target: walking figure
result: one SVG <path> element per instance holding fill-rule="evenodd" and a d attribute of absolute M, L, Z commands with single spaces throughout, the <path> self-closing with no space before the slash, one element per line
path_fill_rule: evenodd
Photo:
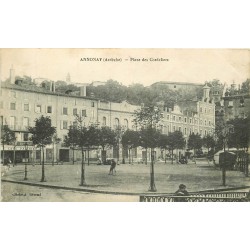
<path fill-rule="evenodd" d="M 114 159 L 112 159 L 111 161 L 110 172 L 109 170 L 109 175 L 113 175 L 114 174 L 114 170 L 116 174 L 115 166 L 116 168 L 116 163 Z"/>

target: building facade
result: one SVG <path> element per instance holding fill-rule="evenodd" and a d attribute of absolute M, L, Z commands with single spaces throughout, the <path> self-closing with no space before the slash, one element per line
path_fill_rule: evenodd
<path fill-rule="evenodd" d="M 173 109 L 166 109 L 163 113 L 164 117 L 162 123 L 161 122 L 162 132 L 165 134 L 176 131 L 181 131 L 185 139 L 186 143 L 186 147 L 181 153 L 187 149 L 187 143 L 189 135 L 193 133 L 195 134 L 199 134 L 203 137 L 214 134 L 215 124 L 215 105 L 213 99 L 210 98 L 209 95 L 210 88 L 205 85 L 203 88 L 203 96 L 202 100 L 198 100 L 180 101 L 177 106 L 176 104 Z"/>
<path fill-rule="evenodd" d="M 57 136 L 62 141 L 57 145 L 50 145 L 46 147 L 45 154 L 45 160 L 50 162 L 54 158 L 55 160 L 68 162 L 72 160 L 72 150 L 64 146 L 63 142 L 68 132 L 69 126 L 74 124 L 76 115 L 84 116 L 84 126 L 89 126 L 93 124 L 104 126 L 108 126 L 114 129 L 118 128 L 123 130 L 132 129 L 132 122 L 134 110 L 139 108 L 126 102 L 120 103 L 112 103 L 98 100 L 94 98 L 86 97 L 86 90 L 80 90 L 80 96 L 61 94 L 57 93 L 49 89 L 39 88 L 35 86 L 23 86 L 12 84 L 2 84 L 0 94 L 0 123 L 3 125 L 8 125 L 10 129 L 14 131 L 17 139 L 17 144 L 15 148 L 17 161 L 20 162 L 24 161 L 28 151 L 29 160 L 35 162 L 41 160 L 41 151 L 30 145 L 25 150 L 24 144 L 29 141 L 28 126 L 35 126 L 35 120 L 42 115 L 51 117 L 52 125 L 57 128 Z M 5 145 L 6 155 L 13 159 L 14 145 Z M 96 150 L 90 154 L 92 158 L 98 158 L 100 153 Z M 76 151 L 76 159 L 81 157 Z M 111 152 L 107 156 L 112 157 Z M 86 86 L 81 87 L 86 89 Z"/>
<path fill-rule="evenodd" d="M 13 154 L 15 149 L 17 162 L 24 162 L 28 156 L 29 162 L 37 162 L 41 161 L 41 154 L 40 149 L 35 148 L 29 141 L 28 126 L 35 126 L 35 120 L 42 115 L 51 117 L 52 125 L 57 128 L 57 137 L 61 139 L 60 143 L 47 146 L 45 152 L 45 161 L 49 162 L 54 161 L 71 162 L 73 157 L 73 150 L 65 146 L 63 142 L 68 132 L 69 126 L 74 124 L 76 115 L 84 116 L 84 125 L 89 127 L 92 123 L 101 126 L 107 126 L 121 133 L 128 129 L 135 129 L 133 125 L 133 118 L 134 111 L 139 109 L 139 106 L 129 104 L 125 101 L 121 103 L 116 103 L 103 101 L 86 96 L 86 86 L 81 86 L 79 95 L 63 94 L 55 92 L 55 87 L 47 88 L 38 87 L 34 85 L 2 84 L 0 92 L 0 121 L 1 125 L 7 124 L 15 133 L 17 140 L 15 147 L 12 145 L 5 145 L 6 156 L 13 159 Z M 187 142 L 189 134 L 194 133 L 198 133 L 202 136 L 213 133 L 215 125 L 215 105 L 213 101 L 209 96 L 210 89 L 205 85 L 203 88 L 203 99 L 179 102 L 173 109 L 164 108 L 163 114 L 164 118 L 159 125 L 162 132 L 166 134 L 178 130 L 182 132 Z M 128 153 L 119 145 L 107 151 L 107 157 L 120 159 L 128 158 Z M 145 152 L 141 147 L 132 151 L 133 157 L 141 158 L 146 157 Z M 90 152 L 90 159 L 97 159 L 101 157 L 101 149 L 95 149 Z M 74 152 L 74 158 L 79 161 L 81 157 L 80 152 Z M 156 151 L 156 157 L 161 155 Z M 28 142 L 28 146 L 25 146 Z"/>

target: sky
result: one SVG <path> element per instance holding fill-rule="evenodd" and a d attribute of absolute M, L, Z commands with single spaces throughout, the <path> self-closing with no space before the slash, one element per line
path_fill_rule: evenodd
<path fill-rule="evenodd" d="M 155 82 L 162 81 L 201 83 L 215 79 L 219 79 L 223 83 L 231 84 L 234 82 L 240 84 L 250 77 L 250 50 L 244 49 L 0 49 L 1 73 L 1 79 L 4 80 L 9 77 L 9 70 L 12 64 L 15 70 L 15 74 L 19 76 L 27 75 L 33 78 L 47 78 L 55 81 L 60 80 L 66 80 L 66 74 L 70 74 L 72 82 L 83 83 L 90 83 L 94 81 L 107 81 L 109 78 L 115 80 L 127 86 L 134 83 L 140 83 L 147 87 Z M 101 61 L 80 61 L 85 58 L 101 58 Z M 164 61 L 150 61 L 151 58 L 156 59 L 164 58 Z M 102 61 L 106 59 L 119 59 L 119 61 Z M 142 61 L 146 59 L 149 61 Z"/>

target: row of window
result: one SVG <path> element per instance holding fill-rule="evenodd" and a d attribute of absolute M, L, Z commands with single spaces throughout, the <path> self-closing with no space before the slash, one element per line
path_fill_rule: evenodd
<path fill-rule="evenodd" d="M 42 113 L 42 105 L 40 104 L 36 104 L 35 107 L 35 113 Z M 51 114 L 53 111 L 52 106 L 46 106 L 45 108 L 46 113 L 47 113 Z M 30 111 L 30 107 L 29 103 L 24 103 L 24 107 L 23 105 L 24 111 Z M 62 108 L 62 113 L 63 115 L 67 115 L 69 114 L 67 106 Z M 80 109 L 80 115 L 84 117 L 88 116 L 87 115 L 86 109 L 82 109 L 81 111 Z M 16 104 L 17 103 L 14 102 L 10 103 L 10 110 L 16 110 Z M 78 109 L 77 108 L 73 108 L 72 114 L 75 115 L 79 114 L 78 113 Z"/>
<path fill-rule="evenodd" d="M 204 113 L 211 113 L 211 108 L 208 109 L 208 110 L 207 110 L 207 108 L 205 108 L 203 109 L 203 107 L 200 107 L 200 113 L 203 113 L 204 112 Z M 208 111 L 208 112 L 207 111 Z"/>
<path fill-rule="evenodd" d="M 195 129 L 189 128 L 189 131 L 188 130 L 186 127 L 183 129 L 183 132 L 181 127 L 179 127 L 173 126 L 173 130 L 172 128 L 173 131 L 171 131 L 171 129 L 168 125 L 168 132 L 170 132 L 179 131 L 184 133 L 182 134 L 187 135 L 188 131 L 190 133 L 188 134 L 196 133 L 194 134 L 198 133 L 198 129 L 196 127 Z M 202 137 L 203 135 L 203 131 L 201 128 L 199 132 Z M 207 130 L 204 130 L 204 134 L 205 136 L 209 133 L 208 132 Z"/>
<path fill-rule="evenodd" d="M 176 116 L 174 116 L 172 117 L 173 121 L 177 121 Z M 182 117 L 177 117 L 179 118 L 178 121 L 181 122 L 182 122 Z M 204 125 L 207 126 L 207 120 L 204 120 Z M 189 122 L 191 125 L 192 121 L 192 118 L 189 118 Z M 200 125 L 203 125 L 203 121 L 201 118 L 200 123 Z M 211 126 L 211 121 L 208 121 L 208 126 Z M 187 123 L 187 119 L 185 116 L 184 121 L 186 123 Z M 194 124 L 197 124 L 197 119 L 195 119 L 194 122 Z M 167 115 L 167 119 L 168 121 L 170 117 L 168 116 L 170 115 Z"/>
<path fill-rule="evenodd" d="M 74 99 L 70 98 L 69 99 L 66 97 L 62 97 L 62 98 L 64 104 L 71 103 L 72 103 L 72 99 L 74 101 L 73 104 L 75 105 L 79 105 L 79 101 L 78 103 L 77 98 Z M 11 91 L 10 93 L 10 97 L 15 98 L 17 98 L 17 94 L 16 91 Z M 37 94 L 36 97 L 37 100 L 43 100 L 46 101 L 46 100 L 43 99 L 45 98 L 41 98 L 39 94 Z M 47 100 L 48 101 L 51 102 L 52 100 L 52 95 L 47 95 Z M 95 102 L 93 101 L 91 101 L 90 104 L 91 107 L 95 107 Z M 28 98 L 28 95 L 23 95 L 21 96 L 25 98 L 24 99 Z M 83 105 L 86 105 L 86 102 L 84 102 Z"/>
<path fill-rule="evenodd" d="M 14 116 L 10 116 L 9 124 L 11 129 L 16 129 L 16 117 Z M 30 125 L 30 121 L 29 117 L 23 117 L 22 120 L 22 125 L 24 129 Z M 61 129 L 68 129 L 69 125 L 68 126 L 69 122 L 65 120 L 66 121 L 61 121 Z M 118 118 L 115 118 L 114 128 L 120 128 L 120 122 Z M 107 118 L 105 116 L 103 117 L 102 126 L 107 126 Z M 122 127 L 125 129 L 129 128 L 128 127 L 128 120 L 126 119 L 124 119 L 124 125 Z M 76 125 L 77 123 L 75 121 L 71 124 L 73 125 Z M 83 111 L 82 115 L 86 115 L 85 111 L 84 113 Z"/>

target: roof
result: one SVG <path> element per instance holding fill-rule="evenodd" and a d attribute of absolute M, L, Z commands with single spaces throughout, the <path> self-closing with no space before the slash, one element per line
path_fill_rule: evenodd
<path fill-rule="evenodd" d="M 20 85 L 4 83 L 1 83 L 1 87 L 4 88 L 23 91 L 25 92 L 38 93 L 40 93 L 50 95 L 62 96 L 69 97 L 85 99 L 92 100 L 99 100 L 99 99 L 92 97 L 80 96 L 65 94 L 57 92 L 53 92 L 44 88 L 39 87 L 35 85 L 31 85 L 27 84 Z"/>
<path fill-rule="evenodd" d="M 184 85 L 182 86 L 191 85 L 193 87 L 200 87 L 204 85 L 203 83 L 197 83 L 183 82 L 179 82 L 165 81 L 162 81 L 154 83 L 150 86 L 158 85 L 162 85 L 160 84 L 165 85 Z"/>

